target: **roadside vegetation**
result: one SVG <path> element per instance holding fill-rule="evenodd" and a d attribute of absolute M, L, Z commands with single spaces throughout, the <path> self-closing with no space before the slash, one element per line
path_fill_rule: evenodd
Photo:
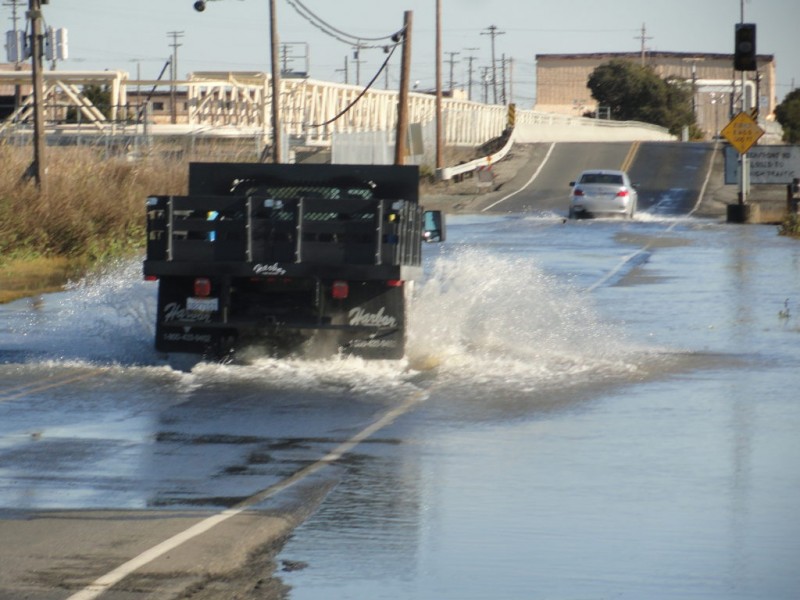
<path fill-rule="evenodd" d="M 653 68 L 622 59 L 615 59 L 596 68 L 589 77 L 587 84 L 599 106 L 608 110 L 611 120 L 628 120 L 639 121 L 665 127 L 674 135 L 680 135 L 684 127 L 688 127 L 690 139 L 702 139 L 702 132 L 697 126 L 695 116 L 692 109 L 692 90 L 691 83 L 679 78 L 671 77 L 663 79 L 657 75 Z"/>
<path fill-rule="evenodd" d="M 145 198 L 150 194 L 185 194 L 187 174 L 185 161 L 179 160 L 144 160 L 129 162 L 124 156 L 107 158 L 104 149 L 88 148 L 48 148 L 45 184 L 41 191 L 25 175 L 31 156 L 30 149 L 0 145 L 0 162 L 4 167 L 0 173 L 0 302 L 60 288 L 67 279 L 85 271 L 103 260 L 132 254 L 140 250 L 145 242 Z"/>
<path fill-rule="evenodd" d="M 776 118 L 782 127 L 783 131 L 783 141 L 792 144 L 800 143 L 800 88 L 796 88 L 790 92 L 776 108 L 775 112 Z"/>
<path fill-rule="evenodd" d="M 779 231 L 780 235 L 789 236 L 800 240 L 800 215 L 794 214 L 789 214 L 784 220 L 780 226 Z"/>

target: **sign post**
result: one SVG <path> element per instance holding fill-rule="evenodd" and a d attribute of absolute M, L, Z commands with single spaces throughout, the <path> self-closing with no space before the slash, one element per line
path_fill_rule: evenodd
<path fill-rule="evenodd" d="M 722 129 L 721 133 L 740 154 L 740 185 L 739 206 L 745 206 L 747 195 L 749 189 L 749 164 L 746 153 L 765 133 L 749 113 L 741 111 Z"/>
<path fill-rule="evenodd" d="M 749 113 L 744 112 L 740 112 L 722 129 L 721 133 L 740 154 L 745 154 L 765 133 Z"/>

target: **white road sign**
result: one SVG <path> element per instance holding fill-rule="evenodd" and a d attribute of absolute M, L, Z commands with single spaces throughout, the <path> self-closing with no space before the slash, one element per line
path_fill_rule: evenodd
<path fill-rule="evenodd" d="M 791 183 L 794 178 L 800 178 L 800 146 L 780 145 L 766 145 L 762 146 L 753 146 L 748 150 L 747 155 L 750 166 L 750 184 L 778 184 L 785 185 Z M 725 149 L 725 184 L 738 184 L 738 165 L 739 154 L 735 148 L 728 145 Z"/>

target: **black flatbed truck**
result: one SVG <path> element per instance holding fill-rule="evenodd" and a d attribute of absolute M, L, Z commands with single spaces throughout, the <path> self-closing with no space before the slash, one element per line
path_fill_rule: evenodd
<path fill-rule="evenodd" d="M 158 281 L 155 347 L 161 352 L 199 354 L 213 359 L 226 357 L 245 347 L 256 346 L 269 355 L 327 356 L 339 353 L 371 359 L 397 359 L 404 356 L 408 305 L 414 280 L 421 276 L 422 244 L 445 240 L 444 222 L 440 211 L 424 211 L 419 205 L 419 172 L 416 166 L 328 165 L 237 163 L 190 163 L 188 196 L 154 196 L 147 198 L 147 251 L 144 266 L 145 279 Z"/>

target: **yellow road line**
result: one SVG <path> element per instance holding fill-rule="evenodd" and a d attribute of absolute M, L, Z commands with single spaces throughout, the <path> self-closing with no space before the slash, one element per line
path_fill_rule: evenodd
<path fill-rule="evenodd" d="M 627 171 L 629 170 L 638 152 L 641 142 L 639 141 L 634 141 L 631 145 L 628 153 L 621 166 L 620 170 Z"/>

